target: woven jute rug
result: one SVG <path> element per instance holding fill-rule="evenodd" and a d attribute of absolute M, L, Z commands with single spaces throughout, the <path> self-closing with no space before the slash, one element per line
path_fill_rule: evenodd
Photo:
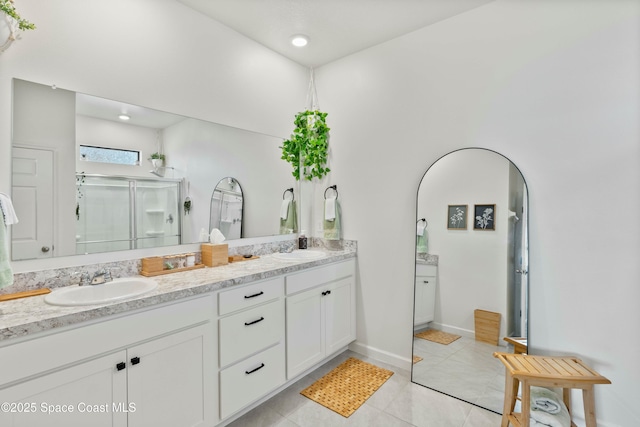
<path fill-rule="evenodd" d="M 356 411 L 360 406 L 392 376 L 393 372 L 362 361 L 355 358 L 349 358 L 330 372 L 305 389 L 301 391 L 302 395 L 347 418 Z"/>
<path fill-rule="evenodd" d="M 423 358 L 419 356 L 414 355 L 413 358 L 413 364 L 415 364 L 423 360 Z"/>
<path fill-rule="evenodd" d="M 431 329 L 415 334 L 415 337 L 427 340 L 441 344 L 447 345 L 453 342 L 461 337 L 461 336 L 440 331 Z"/>

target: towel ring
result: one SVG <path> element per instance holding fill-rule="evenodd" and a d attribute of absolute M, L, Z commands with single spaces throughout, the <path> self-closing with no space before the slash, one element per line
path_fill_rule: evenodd
<path fill-rule="evenodd" d="M 333 185 L 326 188 L 324 194 L 324 198 L 326 201 L 327 197 L 327 192 L 329 189 L 333 189 L 335 191 L 336 195 L 336 200 L 338 197 L 337 185 Z"/>
<path fill-rule="evenodd" d="M 418 220 L 417 221 L 416 223 L 423 221 L 425 222 L 425 229 L 428 225 L 428 223 L 426 219 L 427 218 L 422 218 Z"/>
<path fill-rule="evenodd" d="M 291 200 L 294 200 L 295 198 L 295 197 L 294 193 L 293 188 L 288 188 L 283 192 L 283 196 L 282 197 L 284 201 L 287 193 L 287 192 L 291 192 L 292 196 Z"/>

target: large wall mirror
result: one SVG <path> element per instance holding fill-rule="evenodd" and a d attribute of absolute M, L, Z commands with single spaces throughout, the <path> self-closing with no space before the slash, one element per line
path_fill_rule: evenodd
<path fill-rule="evenodd" d="M 13 79 L 12 175 L 12 196 L 20 222 L 12 228 L 12 260 L 35 259 L 199 242 L 203 230 L 209 233 L 211 197 L 217 184 L 229 176 L 242 183 L 243 211 L 241 233 L 230 235 L 226 239 L 261 237 L 279 234 L 279 216 L 282 191 L 295 186 L 295 181 L 287 164 L 281 160 L 281 138 L 169 113 L 18 79 Z M 164 165 L 153 165 L 149 158 L 155 152 L 164 153 Z"/>
<path fill-rule="evenodd" d="M 504 392 L 504 366 L 491 355 L 496 351 L 513 352 L 515 344 L 527 345 L 528 245 L 527 238 L 528 200 L 526 183 L 518 168 L 504 156 L 490 150 L 471 148 L 449 153 L 429 167 L 419 186 L 417 198 L 415 299 L 414 312 L 412 381 L 435 390 L 498 413 L 502 412 Z"/>

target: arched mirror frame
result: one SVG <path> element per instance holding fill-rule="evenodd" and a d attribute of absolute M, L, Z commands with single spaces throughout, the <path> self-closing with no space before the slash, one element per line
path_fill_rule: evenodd
<path fill-rule="evenodd" d="M 507 211 L 508 216 L 507 220 L 522 220 L 522 234 L 521 238 L 524 242 L 522 258 L 519 265 L 516 264 L 514 274 L 521 274 L 524 279 L 525 284 L 522 288 L 523 299 L 520 306 L 523 311 L 524 324 L 519 334 L 527 339 L 526 343 L 529 344 L 528 318 L 529 314 L 529 289 L 528 268 L 529 238 L 528 234 L 529 224 L 529 193 L 528 186 L 522 172 L 514 162 L 504 155 L 493 150 L 479 147 L 469 147 L 452 151 L 436 159 L 427 169 L 418 183 L 416 193 L 416 227 L 425 216 L 420 210 L 420 189 L 428 173 L 437 162 L 450 155 L 467 150 L 481 150 L 487 153 L 492 153 L 506 160 L 520 174 L 524 187 L 522 203 L 524 210 L 518 219 L 518 212 L 510 213 L 505 206 L 500 207 L 503 213 Z M 415 383 L 479 407 L 498 413 L 502 413 L 502 394 L 504 390 L 497 394 L 495 404 L 486 404 L 481 400 L 470 399 L 431 384 L 425 384 L 416 377 L 416 349 L 416 341 L 415 334 L 420 328 L 416 329 L 412 324 L 412 355 L 414 359 L 411 370 L 411 381 Z M 425 245 L 416 234 L 414 252 L 414 279 L 418 268 L 418 245 Z M 503 340 L 504 335 L 499 335 L 500 351 L 514 351 L 513 346 Z M 416 280 L 414 280 L 414 299 L 413 314 L 414 323 L 416 318 L 416 299 L 418 295 Z M 427 222 L 427 224 L 435 226 L 444 226 L 439 217 Z M 504 375 L 504 369 L 496 358 L 496 369 L 502 369 Z M 473 222 L 469 220 L 469 226 L 473 231 Z M 474 205 L 469 206 L 472 214 Z M 444 219 L 445 212 L 443 210 L 442 219 Z M 502 387 L 504 387 L 504 381 L 502 381 Z"/>
<path fill-rule="evenodd" d="M 215 187 L 211 197 L 210 208 L 209 232 L 215 228 L 219 229 L 223 234 L 226 240 L 240 238 L 244 237 L 244 193 L 240 182 L 234 177 L 227 176 L 219 180 Z M 216 192 L 221 193 L 219 194 L 234 192 L 233 196 L 240 197 L 240 202 L 241 204 L 239 216 L 231 219 L 230 227 L 232 227 L 239 222 L 240 224 L 240 236 L 227 236 L 229 232 L 223 228 L 221 223 L 223 220 L 221 214 L 217 216 L 218 219 L 217 224 L 215 224 L 213 211 L 214 207 Z M 222 188 L 220 184 L 228 184 L 232 189 Z M 221 213 L 222 209 L 223 197 L 221 197 L 219 210 Z M 233 190 L 233 187 L 237 187 L 237 191 Z"/>

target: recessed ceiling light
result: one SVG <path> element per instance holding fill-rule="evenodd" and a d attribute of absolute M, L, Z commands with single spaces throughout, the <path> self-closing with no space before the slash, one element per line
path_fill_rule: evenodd
<path fill-rule="evenodd" d="M 303 47 L 307 45 L 309 41 L 309 37 L 305 35 L 294 35 L 296 36 L 292 36 L 291 41 L 292 44 L 297 47 Z"/>
<path fill-rule="evenodd" d="M 117 117 L 121 120 L 124 120 L 125 121 L 130 119 L 130 116 L 126 114 L 121 114 Z"/>

